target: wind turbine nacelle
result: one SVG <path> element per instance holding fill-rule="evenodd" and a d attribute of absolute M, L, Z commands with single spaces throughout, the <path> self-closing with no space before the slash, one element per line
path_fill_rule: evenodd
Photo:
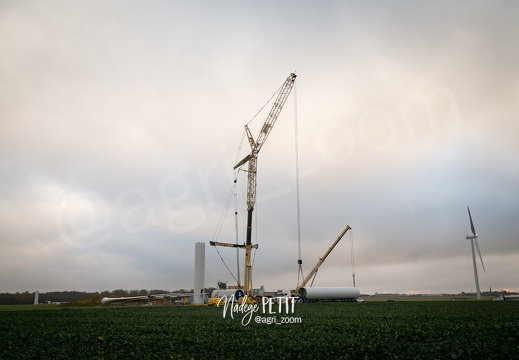
<path fill-rule="evenodd" d="M 466 236 L 467 241 L 468 240 L 477 239 L 479 234 L 480 233 L 476 234 L 475 236 Z"/>

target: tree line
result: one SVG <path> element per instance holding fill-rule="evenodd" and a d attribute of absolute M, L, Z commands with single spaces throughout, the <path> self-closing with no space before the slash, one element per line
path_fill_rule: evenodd
<path fill-rule="evenodd" d="M 88 298 L 105 297 L 114 297 L 141 296 L 151 294 L 162 294 L 171 292 L 166 290 L 145 290 L 147 289 L 135 290 L 117 289 L 112 291 L 93 292 L 69 291 L 40 292 L 38 298 L 38 303 L 58 302 L 60 303 L 76 301 Z M 0 305 L 11 305 L 34 304 L 35 296 L 35 292 L 26 292 L 6 293 L 0 293 Z M 191 293 L 194 291 L 192 290 L 181 289 L 173 291 L 175 293 Z"/>

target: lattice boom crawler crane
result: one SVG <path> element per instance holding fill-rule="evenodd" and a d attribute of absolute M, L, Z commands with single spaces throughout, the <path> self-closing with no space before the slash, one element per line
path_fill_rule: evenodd
<path fill-rule="evenodd" d="M 245 125 L 245 129 L 251 148 L 251 152 L 243 159 L 234 166 L 235 170 L 248 162 L 247 206 L 247 220 L 246 243 L 243 245 L 237 244 L 223 243 L 211 241 L 209 245 L 218 246 L 224 246 L 245 248 L 245 265 L 243 289 L 245 295 L 252 299 L 251 253 L 252 248 L 257 248 L 257 244 L 252 245 L 252 215 L 256 200 L 257 157 L 260 150 L 264 144 L 274 125 L 294 85 L 296 75 L 291 73 L 282 86 L 265 122 L 264 123 L 256 140 L 253 137 L 247 125 Z"/>
<path fill-rule="evenodd" d="M 335 247 L 343 237 L 351 228 L 348 224 L 340 235 L 336 239 L 323 255 L 317 262 L 310 272 L 297 287 L 292 293 L 292 296 L 297 296 L 300 289 L 305 287 L 310 280 L 312 280 L 310 286 L 312 286 L 318 271 L 320 267 Z"/>

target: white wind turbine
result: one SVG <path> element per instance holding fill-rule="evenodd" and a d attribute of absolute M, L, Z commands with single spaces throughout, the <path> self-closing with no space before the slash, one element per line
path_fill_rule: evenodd
<path fill-rule="evenodd" d="M 477 299 L 481 298 L 479 283 L 477 268 L 475 253 L 474 248 L 474 242 L 478 252 L 482 266 L 482 267 L 485 272 L 485 269 L 480 250 L 477 239 L 479 234 L 475 232 L 475 228 L 472 220 L 470 210 L 468 206 L 467 207 L 471 226 L 472 236 L 466 236 L 466 240 L 471 240 L 471 244 L 473 264 L 475 280 L 476 288 Z"/>

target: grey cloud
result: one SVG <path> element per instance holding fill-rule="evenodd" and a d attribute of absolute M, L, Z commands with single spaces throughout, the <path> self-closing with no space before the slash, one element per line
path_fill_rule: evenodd
<path fill-rule="evenodd" d="M 513 258 L 518 252 L 515 225 L 518 182 L 517 163 L 517 76 L 512 65 L 517 63 L 515 5 L 477 2 L 418 4 L 406 2 L 372 5 L 337 2 L 285 4 L 288 17 L 271 2 L 260 8 L 250 4 L 235 5 L 156 3 L 143 7 L 135 3 L 123 7 L 117 3 L 27 3 L 3 3 L 0 18 L 0 37 L 4 38 L 0 63 L 0 141 L 0 231 L 2 291 L 135 288 L 192 288 L 192 260 L 195 241 L 210 241 L 232 185 L 234 161 L 248 151 L 246 139 L 237 155 L 243 128 L 292 70 L 299 74 L 296 91 L 286 105 L 259 158 L 257 220 L 258 248 L 254 273 L 255 285 L 276 289 L 296 283 L 297 231 L 295 208 L 293 97 L 297 94 L 299 136 L 302 236 L 305 269 L 309 269 L 347 223 L 353 227 L 359 285 L 369 291 L 468 291 L 472 285 L 470 255 L 465 236 L 469 230 L 466 206 L 470 205 L 480 236 L 480 245 L 490 271 L 482 280 L 504 288 L 517 288 Z M 322 266 L 322 284 L 343 283 L 348 271 L 348 248 L 347 243 Z M 215 250 L 207 246 L 207 286 L 230 277 Z M 244 225 L 245 174 L 239 175 L 238 204 L 240 228 Z M 233 204 L 221 232 L 221 241 L 234 241 Z M 234 251 L 220 250 L 228 263 L 235 265 Z M 266 115 L 262 115 L 251 124 L 255 135 Z"/>

